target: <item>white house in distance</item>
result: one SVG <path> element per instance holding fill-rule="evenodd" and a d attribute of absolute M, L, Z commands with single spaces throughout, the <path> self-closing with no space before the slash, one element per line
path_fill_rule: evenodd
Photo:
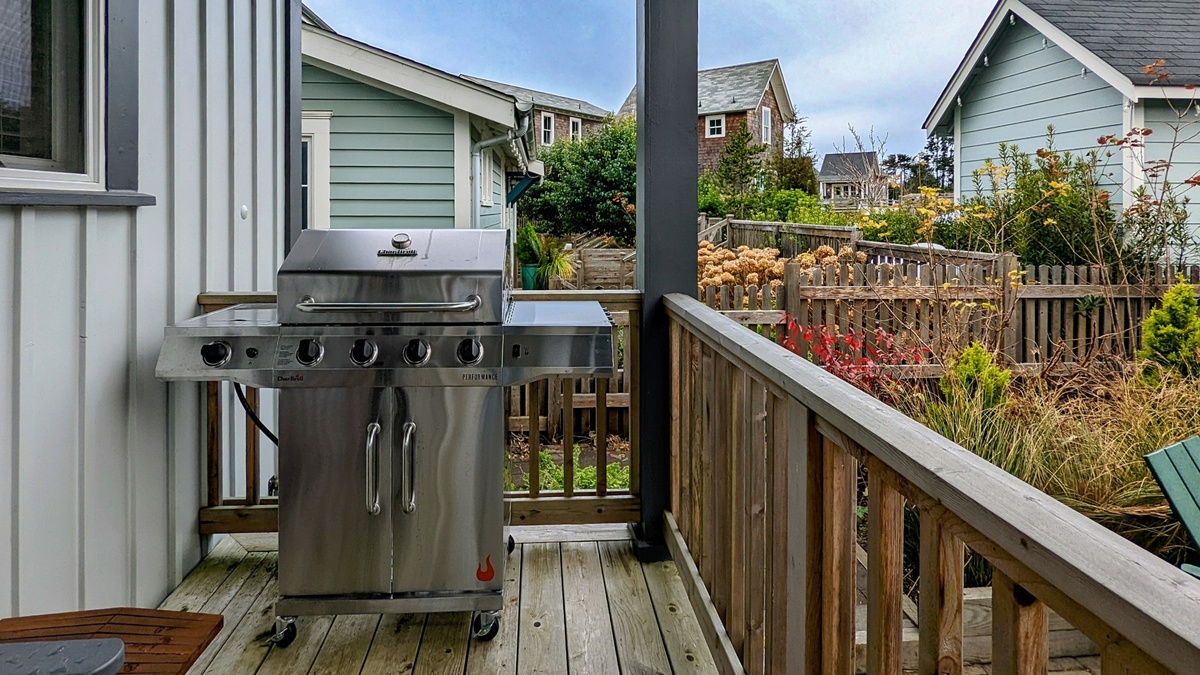
<path fill-rule="evenodd" d="M 302 31 L 302 76 L 305 227 L 326 228 L 416 227 L 421 228 L 516 227 L 516 201 L 521 189 L 543 174 L 542 163 L 535 159 L 531 141 L 536 120 L 529 103 L 520 103 L 515 96 L 340 35 L 305 7 Z"/>
<path fill-rule="evenodd" d="M 1145 165 L 1170 158 L 1169 180 L 1177 185 L 1200 172 L 1200 122 L 1194 85 L 1200 85 L 1200 13 L 1194 0 L 1162 0 L 1152 3 L 1132 3 L 1127 0 L 1003 0 L 999 1 L 923 125 L 927 133 L 954 137 L 956 199 L 973 191 L 972 172 L 996 155 L 999 142 L 1015 144 L 1028 153 L 1044 146 L 1048 124 L 1055 126 L 1055 147 L 1077 153 L 1098 149 L 1100 136 L 1123 137 L 1134 129 L 1150 129 L 1144 149 L 1130 148 L 1114 152 L 1104 169 L 1112 184 L 1114 204 L 1127 204 L 1130 192 L 1146 182 Z M 1193 192 L 1190 219 L 1194 229 L 1200 227 L 1200 192 Z M 1158 81 L 1143 69 L 1161 61 L 1168 78 Z"/>

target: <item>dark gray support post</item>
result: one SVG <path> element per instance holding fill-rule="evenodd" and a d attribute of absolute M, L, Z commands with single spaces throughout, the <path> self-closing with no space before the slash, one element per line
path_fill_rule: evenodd
<path fill-rule="evenodd" d="M 637 173 L 637 286 L 643 293 L 642 328 L 640 347 L 640 446 L 641 518 L 633 527 L 635 552 L 642 561 L 669 559 L 663 538 L 663 513 L 669 506 L 670 482 L 669 469 L 671 404 L 669 350 L 669 321 L 662 299 L 666 293 L 694 293 L 696 283 L 695 240 L 697 168 L 697 71 L 698 35 L 697 0 L 638 0 L 637 31 L 638 72 L 637 79 L 638 162 Z"/>
<path fill-rule="evenodd" d="M 301 191 L 302 155 L 301 145 L 302 123 L 302 95 L 301 91 L 302 55 L 301 49 L 302 21 L 302 0 L 288 0 L 285 7 L 284 88 L 283 94 L 285 109 L 283 131 L 284 191 L 284 243 L 286 256 L 299 236 L 301 227 L 302 199 Z"/>
<path fill-rule="evenodd" d="M 138 81 L 139 77 L 138 48 L 138 3 L 110 0 L 106 2 L 105 53 L 106 64 L 105 75 L 105 183 L 108 190 L 134 191 L 138 190 Z"/>

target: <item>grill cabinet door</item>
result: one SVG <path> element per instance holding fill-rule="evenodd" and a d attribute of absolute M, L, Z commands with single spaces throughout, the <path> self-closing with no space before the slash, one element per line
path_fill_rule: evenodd
<path fill-rule="evenodd" d="M 503 586 L 505 553 L 504 542 L 502 387 L 396 388 L 397 412 L 393 442 L 393 481 L 394 559 L 393 590 L 397 593 L 499 591 Z M 404 446 L 404 424 L 414 424 L 410 454 Z M 414 483 L 407 484 L 410 459 L 415 466 Z M 407 512 L 406 504 L 416 507 Z"/>
<path fill-rule="evenodd" d="M 279 584 L 281 596 L 300 596 L 390 592 L 392 540 L 389 498 L 391 486 L 390 471 L 395 400 L 391 388 L 309 388 L 283 389 L 280 393 Z M 373 515 L 367 510 L 372 491 L 367 481 L 367 461 L 378 452 L 379 514 Z M 374 447 L 368 450 L 369 424 L 380 425 Z"/>

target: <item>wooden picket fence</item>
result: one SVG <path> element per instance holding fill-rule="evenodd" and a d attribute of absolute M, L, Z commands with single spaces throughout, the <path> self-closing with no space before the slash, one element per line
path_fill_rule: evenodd
<path fill-rule="evenodd" d="M 1012 254 L 1002 254 L 987 262 L 890 263 L 846 263 L 804 270 L 797 262 L 786 265 L 784 282 L 773 287 L 713 286 L 698 289 L 699 300 L 778 342 L 787 336 L 786 320 L 792 319 L 799 328 L 827 326 L 841 334 L 860 333 L 865 337 L 857 355 L 878 344 L 874 334 L 877 327 L 901 344 L 943 353 L 977 341 L 1003 354 L 1017 370 L 1038 372 L 1046 366 L 1069 368 L 1102 355 L 1131 357 L 1141 345 L 1141 326 L 1180 273 L 1200 291 L 1200 266 L 1163 266 L 1146 271 L 1137 282 L 1110 279 L 1108 269 L 1085 266 L 1019 266 Z M 937 377 L 942 369 L 927 358 L 907 358 L 905 376 Z M 801 354 L 807 355 L 807 346 L 800 341 Z"/>

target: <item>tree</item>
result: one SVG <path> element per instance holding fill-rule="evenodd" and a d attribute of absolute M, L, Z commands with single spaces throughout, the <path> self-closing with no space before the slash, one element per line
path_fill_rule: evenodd
<path fill-rule="evenodd" d="M 766 149 L 765 145 L 752 143 L 753 139 L 743 119 L 738 129 L 730 134 L 726 144 L 720 155 L 715 175 L 717 184 L 721 192 L 727 196 L 740 217 L 744 217 L 749 194 L 753 190 L 758 190 L 763 176 L 763 154 Z"/>
<path fill-rule="evenodd" d="M 522 216 L 539 224 L 539 229 L 555 236 L 587 234 L 611 237 L 622 245 L 634 242 L 636 230 L 636 121 L 632 118 L 608 119 L 597 131 L 578 141 L 563 139 L 556 141 L 542 157 L 548 174 L 542 183 L 531 188 L 521 203 Z"/>
<path fill-rule="evenodd" d="M 806 193 L 816 195 L 818 187 L 815 156 L 810 140 L 812 134 L 805 125 L 806 119 L 800 118 L 792 122 L 785 123 L 783 129 L 783 145 L 768 158 L 766 165 L 768 177 L 772 188 L 783 190 L 802 190 Z"/>
<path fill-rule="evenodd" d="M 857 185 L 858 198 L 863 206 L 870 208 L 885 206 L 888 200 L 888 183 L 879 165 L 864 161 L 860 163 L 848 162 L 846 168 L 850 175 L 851 181 Z M 843 154 L 857 153 L 865 158 L 868 153 L 873 154 L 876 158 L 885 157 L 887 136 L 877 137 L 872 126 L 865 140 L 852 125 L 847 125 L 854 145 L 848 145 L 844 139 L 840 146 L 835 145 L 835 150 Z"/>

